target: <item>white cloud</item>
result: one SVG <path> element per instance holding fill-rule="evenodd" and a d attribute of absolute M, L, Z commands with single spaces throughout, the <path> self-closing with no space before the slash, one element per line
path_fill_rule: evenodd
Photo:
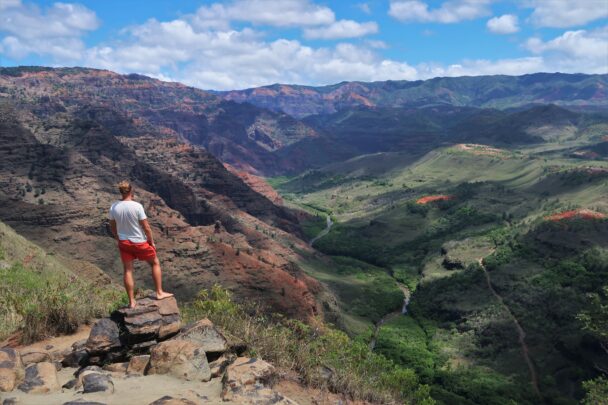
<path fill-rule="evenodd" d="M 330 8 L 317 5 L 307 0 L 236 0 L 228 4 L 215 3 L 209 6 L 200 6 L 193 21 L 201 27 L 219 26 L 225 28 L 227 21 L 244 21 L 256 24 L 282 27 L 295 26 L 311 26 L 329 24 L 335 22 L 335 14 Z"/>
<path fill-rule="evenodd" d="M 308 39 L 337 39 L 352 38 L 364 36 L 378 32 L 378 26 L 376 22 L 367 22 L 361 23 L 351 20 L 339 20 L 327 26 L 304 29 L 304 37 Z"/>
<path fill-rule="evenodd" d="M 608 17 L 608 2 L 605 0 L 531 0 L 528 5 L 535 8 L 531 16 L 531 20 L 535 25 L 543 27 L 549 27 L 564 28 L 584 25 L 595 20 Z"/>
<path fill-rule="evenodd" d="M 79 58 L 84 49 L 84 44 L 80 38 L 87 32 L 98 28 L 99 22 L 94 12 L 79 4 L 55 3 L 44 11 L 34 5 L 26 5 L 18 1 L 10 0 L 2 0 L 2 14 L 0 18 L 0 31 L 7 34 L 2 40 L 2 52 L 13 58 L 21 59 L 31 53 L 42 55 L 49 55 L 57 59 L 63 60 L 68 59 L 73 60 Z"/>
<path fill-rule="evenodd" d="M 369 4 L 367 3 L 358 3 L 357 6 L 361 11 L 367 14 L 371 14 L 371 8 Z"/>
<path fill-rule="evenodd" d="M 470 20 L 485 16 L 489 14 L 489 10 L 488 6 L 491 0 L 452 0 L 444 2 L 439 8 L 429 10 L 429 6 L 425 2 L 418 0 L 391 0 L 389 8 L 389 15 L 403 22 L 408 22 L 412 21 L 425 22 L 454 23 L 466 20 Z"/>
<path fill-rule="evenodd" d="M 487 21 L 487 28 L 492 32 L 498 34 L 510 34 L 519 31 L 518 22 L 518 16 L 511 14 L 506 14 L 499 17 L 495 17 Z"/>
<path fill-rule="evenodd" d="M 569 31 L 553 39 L 546 42 L 539 38 L 534 37 L 527 40 L 525 47 L 533 53 L 538 55 L 545 54 L 545 59 L 552 62 L 552 64 L 569 71 L 583 71 L 599 73 L 608 73 L 608 26 L 589 31 L 585 30 Z"/>

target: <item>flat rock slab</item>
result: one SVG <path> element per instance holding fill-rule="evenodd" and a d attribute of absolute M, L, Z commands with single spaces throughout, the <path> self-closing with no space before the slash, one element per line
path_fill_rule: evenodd
<path fill-rule="evenodd" d="M 19 352 L 12 348 L 4 347 L 0 349 L 0 392 L 10 392 L 24 379 L 24 367 Z"/>
<path fill-rule="evenodd" d="M 211 378 L 211 371 L 204 350 L 199 346 L 189 341 L 181 340 L 170 340 L 157 344 L 151 351 L 148 374 L 169 374 L 188 381 L 209 381 Z"/>
<path fill-rule="evenodd" d="M 56 391 L 60 389 L 59 383 L 57 377 L 57 372 L 54 364 L 47 362 L 42 362 L 29 365 L 25 370 L 25 377 L 23 382 L 17 387 L 23 392 L 35 394 L 44 394 Z"/>

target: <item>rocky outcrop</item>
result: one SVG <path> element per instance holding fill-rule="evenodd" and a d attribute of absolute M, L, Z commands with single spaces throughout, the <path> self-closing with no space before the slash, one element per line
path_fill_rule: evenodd
<path fill-rule="evenodd" d="M 114 363 L 125 359 L 135 354 L 149 352 L 150 348 L 160 341 L 165 340 L 179 332 L 181 326 L 181 322 L 178 305 L 174 297 L 170 297 L 162 300 L 157 300 L 149 298 L 138 300 L 136 308 L 124 308 L 114 311 L 109 318 L 104 318 L 96 322 L 85 345 L 89 363 L 98 364 Z"/>
<path fill-rule="evenodd" d="M 0 392 L 9 392 L 13 390 L 17 384 L 18 384 L 24 379 L 24 369 L 20 354 L 19 352 L 12 348 L 5 347 L 0 349 Z"/>
<path fill-rule="evenodd" d="M 23 367 L 19 352 L 6 347 L 0 350 L 0 379 L 5 391 L 12 391 L 16 384 L 22 392 L 14 391 L 19 404 L 30 394 L 49 394 L 49 403 L 53 403 L 60 388 L 55 365 L 47 360 L 57 358 L 61 352 L 64 357 L 62 364 L 73 364 L 74 369 L 73 378 L 61 381 L 63 394 L 70 391 L 83 394 L 84 398 L 71 402 L 85 404 L 89 394 L 108 396 L 108 403 L 117 403 L 115 396 L 121 392 L 128 380 L 146 379 L 150 376 L 162 376 L 160 381 L 172 381 L 173 387 L 192 386 L 204 387 L 207 381 L 214 390 L 215 402 L 222 400 L 240 404 L 277 404 L 290 405 L 296 403 L 272 388 L 276 378 L 275 367 L 259 358 L 239 357 L 248 346 L 233 337 L 222 332 L 209 319 L 203 319 L 179 329 L 171 325 L 182 324 L 176 299 L 155 300 L 146 298 L 140 300 L 134 309 L 123 308 L 112 313 L 110 317 L 99 320 L 91 329 L 88 339 L 71 344 L 71 352 L 66 353 L 64 349 L 48 352 L 39 349 L 23 351 L 29 362 L 23 379 Z M 177 395 L 174 387 L 167 395 L 156 400 L 151 404 L 180 405 L 198 404 L 206 398 L 193 391 L 184 390 Z M 151 384 L 159 381 L 158 377 L 150 377 Z M 163 332 L 163 327 L 172 331 L 169 335 Z M 78 358 L 83 363 L 70 361 Z M 65 376 L 65 369 L 60 375 Z"/>

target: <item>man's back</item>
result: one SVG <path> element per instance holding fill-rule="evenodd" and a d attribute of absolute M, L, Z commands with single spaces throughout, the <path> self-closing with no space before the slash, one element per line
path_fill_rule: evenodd
<path fill-rule="evenodd" d="M 129 240 L 134 243 L 141 243 L 146 242 L 147 238 L 139 222 L 147 218 L 143 207 L 140 203 L 130 200 L 125 201 L 117 201 L 112 204 L 109 215 L 109 219 L 116 221 L 118 235 L 120 240 Z"/>

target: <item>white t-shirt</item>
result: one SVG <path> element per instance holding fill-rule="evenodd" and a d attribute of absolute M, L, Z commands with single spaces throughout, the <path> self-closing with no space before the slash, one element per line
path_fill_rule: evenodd
<path fill-rule="evenodd" d="M 112 204 L 109 213 L 109 219 L 116 221 L 118 235 L 120 240 L 128 240 L 134 243 L 142 243 L 147 241 L 146 236 L 139 222 L 147 218 L 143 206 L 137 202 L 128 200 L 130 201 L 117 201 Z"/>

